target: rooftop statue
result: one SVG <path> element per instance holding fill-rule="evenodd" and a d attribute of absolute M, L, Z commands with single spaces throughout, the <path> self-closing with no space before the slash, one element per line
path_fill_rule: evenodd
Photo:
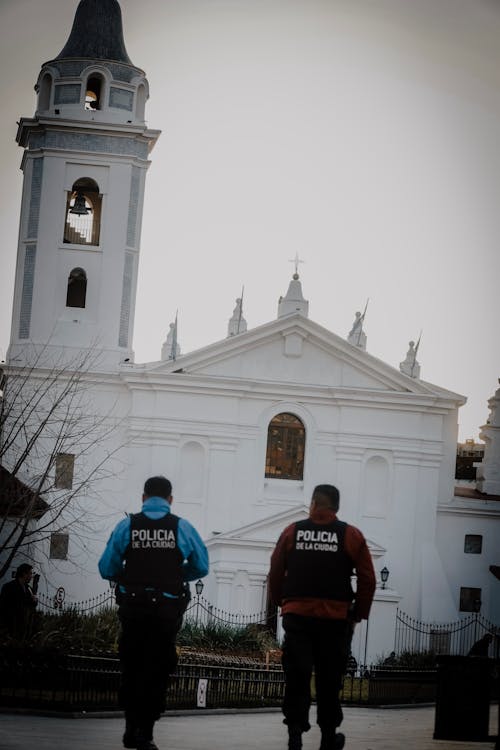
<path fill-rule="evenodd" d="M 367 337 L 363 330 L 364 315 L 359 310 L 355 314 L 355 320 L 351 329 L 348 335 L 348 342 L 352 345 L 357 347 L 365 351 L 366 347 Z"/>
<path fill-rule="evenodd" d="M 246 331 L 247 329 L 247 323 L 243 316 L 242 305 L 243 301 L 240 296 L 236 301 L 232 316 L 229 321 L 228 326 L 228 337 L 233 336 Z"/>
<path fill-rule="evenodd" d="M 418 363 L 416 358 L 418 350 L 419 341 L 416 347 L 414 341 L 409 341 L 409 348 L 405 360 L 400 363 L 400 371 L 404 374 L 416 379 L 420 378 L 420 364 Z"/>
<path fill-rule="evenodd" d="M 169 331 L 167 338 L 162 347 L 161 360 L 176 360 L 181 353 L 181 349 L 177 339 L 177 317 L 175 322 L 169 324 Z"/>

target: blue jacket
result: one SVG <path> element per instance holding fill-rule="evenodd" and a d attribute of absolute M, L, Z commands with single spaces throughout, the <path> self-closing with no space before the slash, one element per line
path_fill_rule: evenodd
<path fill-rule="evenodd" d="M 186 519 L 179 518 L 177 544 L 184 557 L 183 574 L 185 581 L 195 580 L 206 576 L 209 569 L 208 552 L 200 536 L 194 527 Z M 100 574 L 105 579 L 114 581 L 118 580 L 123 570 L 123 562 L 127 548 L 130 542 L 130 519 L 128 516 L 119 522 L 113 531 L 98 564 Z M 165 499 L 157 497 L 151 497 L 143 502 L 142 512 L 151 519 L 158 519 L 170 512 L 170 505 Z M 168 596 L 168 592 L 163 592 Z"/>

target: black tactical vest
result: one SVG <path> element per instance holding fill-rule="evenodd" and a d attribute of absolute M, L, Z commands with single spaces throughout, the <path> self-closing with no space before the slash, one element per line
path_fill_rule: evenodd
<path fill-rule="evenodd" d="M 151 519 L 143 513 L 139 513 L 130 515 L 130 542 L 124 557 L 125 566 L 120 582 L 126 586 L 152 588 L 178 596 L 182 594 L 183 584 L 182 568 L 183 556 L 178 547 L 178 517 L 170 513 L 157 520 Z"/>
<path fill-rule="evenodd" d="M 353 570 L 353 562 L 344 549 L 346 523 L 336 520 L 328 524 L 318 524 L 308 519 L 295 524 L 293 548 L 287 555 L 287 573 L 284 579 L 283 592 L 283 599 L 314 598 L 352 602 L 354 595 L 350 580 Z"/>

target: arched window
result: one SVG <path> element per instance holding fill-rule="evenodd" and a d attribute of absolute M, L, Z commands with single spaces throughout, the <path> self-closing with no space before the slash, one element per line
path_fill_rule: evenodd
<path fill-rule="evenodd" d="M 64 235 L 64 242 L 74 244 L 99 245 L 102 197 L 99 193 L 99 188 L 96 182 L 89 178 L 82 178 L 74 183 L 67 195 L 66 217 Z"/>
<path fill-rule="evenodd" d="M 38 107 L 39 111 L 43 112 L 48 110 L 50 106 L 51 91 L 52 83 L 52 78 L 50 74 L 46 73 L 43 77 L 40 86 L 39 90 Z"/>
<path fill-rule="evenodd" d="M 272 478 L 303 480 L 305 443 L 305 429 L 301 420 L 296 416 L 290 413 L 282 413 L 275 416 L 271 421 L 268 428 L 265 477 Z"/>
<path fill-rule="evenodd" d="M 87 279 L 85 271 L 81 268 L 75 268 L 69 273 L 67 290 L 66 307 L 77 308 L 85 308 L 86 304 Z"/>
<path fill-rule="evenodd" d="M 104 80 L 102 76 L 94 74 L 88 78 L 86 87 L 85 102 L 85 109 L 91 111 L 101 109 L 104 86 Z"/>

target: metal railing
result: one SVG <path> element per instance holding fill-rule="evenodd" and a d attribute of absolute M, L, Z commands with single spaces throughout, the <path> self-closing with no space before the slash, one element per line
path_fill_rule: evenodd
<path fill-rule="evenodd" d="M 6 707 L 18 707 L 66 712 L 71 711 L 119 710 L 120 665 L 119 659 L 58 654 L 47 650 L 43 652 L 30 649 L 2 648 L 0 652 L 0 705 Z M 284 691 L 284 674 L 280 665 L 247 667 L 182 662 L 182 657 L 176 671 L 171 678 L 167 693 L 167 709 L 272 707 L 281 705 Z M 377 705 L 434 701 L 436 670 L 392 670 L 361 667 L 344 677 L 341 693 L 342 703 L 357 705 Z"/>
<path fill-rule="evenodd" d="M 250 624 L 265 625 L 277 615 L 265 611 L 249 614 L 230 612 L 215 606 L 202 596 L 195 595 L 191 600 L 186 610 L 185 617 L 188 621 L 201 625 L 216 623 L 243 627 Z M 39 606 L 41 611 L 55 613 L 70 610 L 80 614 L 96 613 L 103 609 L 116 607 L 114 591 L 108 590 L 88 599 L 72 602 L 66 600 L 56 593 L 53 597 L 43 594 L 39 594 Z"/>
<path fill-rule="evenodd" d="M 251 624 L 260 625 L 265 625 L 275 617 L 275 614 L 270 614 L 265 611 L 249 614 L 238 613 L 230 612 L 214 606 L 202 596 L 195 596 L 191 601 L 186 611 L 185 617 L 189 621 L 198 625 L 205 625 L 215 623 L 243 627 Z"/>
<path fill-rule="evenodd" d="M 413 704 L 433 702 L 436 697 L 436 683 L 437 673 L 436 669 L 390 669 L 374 667 L 370 672 L 368 683 L 368 695 L 367 702 L 372 705 Z"/>
<path fill-rule="evenodd" d="M 448 623 L 430 623 L 411 617 L 399 609 L 396 613 L 394 653 L 398 655 L 405 653 L 415 654 L 424 653 L 466 655 L 476 641 L 486 633 L 498 633 L 500 629 L 477 612 L 458 620 Z M 214 606 L 202 596 L 195 595 L 191 600 L 185 614 L 185 621 L 199 625 L 218 624 L 243 627 L 251 624 L 269 626 L 275 624 L 276 614 L 266 611 L 248 614 L 230 612 Z M 76 602 L 65 601 L 58 593 L 53 597 L 42 594 L 38 597 L 40 609 L 45 612 L 61 612 L 71 610 L 81 614 L 96 613 L 103 609 L 116 607 L 114 592 L 110 589 L 94 597 Z M 496 638 L 492 644 L 489 655 L 499 658 L 498 652 L 500 639 Z"/>
<path fill-rule="evenodd" d="M 455 622 L 437 624 L 425 622 L 409 616 L 400 610 L 397 609 L 395 635 L 395 654 L 401 654 L 405 652 L 412 653 L 419 653 L 428 652 L 438 654 L 466 655 L 477 640 L 487 633 L 497 632 L 498 628 L 479 613 L 474 613 Z M 499 639 L 495 639 L 497 651 Z M 492 643 L 491 651 L 496 647 Z M 493 654 L 497 659 L 499 654 Z"/>
<path fill-rule="evenodd" d="M 71 610 L 80 614 L 85 614 L 93 612 L 98 612 L 103 609 L 116 606 L 115 597 L 113 590 L 104 591 L 93 597 L 87 599 L 74 602 L 67 601 L 64 594 L 64 590 L 61 588 L 56 591 L 55 596 L 51 596 L 41 593 L 38 594 L 38 607 L 43 612 L 60 613 L 66 610 Z"/>
<path fill-rule="evenodd" d="M 62 655 L 48 652 L 44 654 L 3 648 L 0 652 L 0 706 L 45 709 L 56 711 L 119 710 L 118 692 L 120 681 L 120 667 L 118 659 Z M 181 661 L 171 678 L 167 693 L 167 705 L 169 709 L 240 707 L 260 707 L 280 705 L 283 696 L 284 678 L 281 668 L 224 667 L 213 665 L 185 664 Z"/>

